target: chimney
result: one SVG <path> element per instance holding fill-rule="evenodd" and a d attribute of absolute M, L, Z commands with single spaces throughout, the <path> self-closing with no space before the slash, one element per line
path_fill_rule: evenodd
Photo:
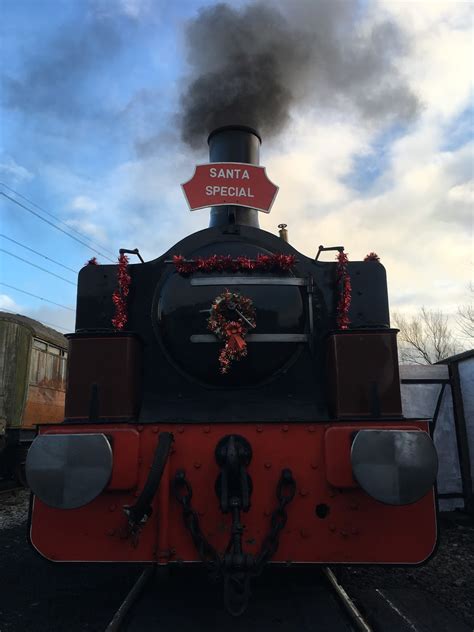
<path fill-rule="evenodd" d="M 210 162 L 235 162 L 259 165 L 259 154 L 261 139 L 257 131 L 249 127 L 236 125 L 217 128 L 208 136 Z M 210 227 L 234 224 L 246 225 L 259 228 L 258 211 L 253 208 L 229 205 L 225 206 L 212 207 L 210 215 Z"/>

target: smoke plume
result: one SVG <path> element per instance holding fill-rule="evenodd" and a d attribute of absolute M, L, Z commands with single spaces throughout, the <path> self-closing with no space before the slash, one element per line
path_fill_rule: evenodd
<path fill-rule="evenodd" d="M 391 21 L 370 22 L 359 15 L 360 4 L 353 0 L 299 0 L 298 2 L 257 3 L 236 9 L 224 3 L 205 8 L 187 26 L 186 39 L 191 73 L 181 99 L 183 140 L 193 147 L 201 146 L 204 134 L 221 125 L 240 124 L 255 127 L 266 137 L 280 132 L 296 107 L 328 108 L 351 112 L 371 122 L 407 122 L 415 117 L 419 108 L 418 100 L 397 68 L 397 60 L 407 52 L 407 36 Z"/>

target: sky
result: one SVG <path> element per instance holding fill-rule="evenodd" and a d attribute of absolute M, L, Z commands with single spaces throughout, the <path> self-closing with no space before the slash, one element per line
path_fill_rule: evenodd
<path fill-rule="evenodd" d="M 158 257 L 182 237 L 208 226 L 208 210 L 189 212 L 180 185 L 191 177 L 195 165 L 208 161 L 206 125 L 219 120 L 229 94 L 245 78 L 253 106 L 244 114 L 255 118 L 262 133 L 261 163 L 280 190 L 270 215 L 260 214 L 260 227 L 275 234 L 279 223 L 287 223 L 291 244 L 307 256 L 315 256 L 319 244 L 344 245 L 351 261 L 376 251 L 387 270 L 391 309 L 411 316 L 422 306 L 451 314 L 472 300 L 473 228 L 473 5 L 469 2 L 337 0 L 267 0 L 259 3 L 233 0 L 230 4 L 193 0 L 0 0 L 0 51 L 2 71 L 0 91 L 0 308 L 23 313 L 64 331 L 73 331 L 77 272 L 92 255 L 104 264 L 116 259 L 119 247 L 139 248 L 146 261 Z"/>

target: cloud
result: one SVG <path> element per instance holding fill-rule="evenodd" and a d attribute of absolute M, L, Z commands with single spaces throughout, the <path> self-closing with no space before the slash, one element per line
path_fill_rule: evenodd
<path fill-rule="evenodd" d="M 90 5 L 92 12 L 101 17 L 110 16 L 119 13 L 133 19 L 138 19 L 148 15 L 151 13 L 153 6 L 152 0 L 117 0 L 113 1 L 109 0 L 93 0 Z"/>
<path fill-rule="evenodd" d="M 100 241 L 102 243 L 107 242 L 107 230 L 105 226 L 101 226 L 98 222 L 90 221 L 83 218 L 81 219 L 67 219 L 65 222 L 67 225 L 92 238 L 92 239 Z"/>
<path fill-rule="evenodd" d="M 98 206 L 96 201 L 87 196 L 82 195 L 80 196 L 75 196 L 70 204 L 70 208 L 75 211 L 87 213 L 91 213 L 97 210 Z"/>
<path fill-rule="evenodd" d="M 34 175 L 24 167 L 15 162 L 15 160 L 9 156 L 6 156 L 3 162 L 0 163 L 0 177 L 8 180 L 11 184 L 15 184 L 27 182 L 33 179 Z"/>
<path fill-rule="evenodd" d="M 20 313 L 22 308 L 10 296 L 6 294 L 0 294 L 0 309 L 16 313 Z"/>

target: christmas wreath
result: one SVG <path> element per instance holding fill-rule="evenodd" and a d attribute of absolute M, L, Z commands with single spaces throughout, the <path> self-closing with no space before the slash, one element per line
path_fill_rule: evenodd
<path fill-rule="evenodd" d="M 255 328 L 255 310 L 251 299 L 230 291 L 227 289 L 217 297 L 212 304 L 208 321 L 208 329 L 225 343 L 219 354 L 220 371 L 223 375 L 229 372 L 231 362 L 239 360 L 247 355 L 247 345 L 245 341 L 245 337 L 249 329 Z"/>

